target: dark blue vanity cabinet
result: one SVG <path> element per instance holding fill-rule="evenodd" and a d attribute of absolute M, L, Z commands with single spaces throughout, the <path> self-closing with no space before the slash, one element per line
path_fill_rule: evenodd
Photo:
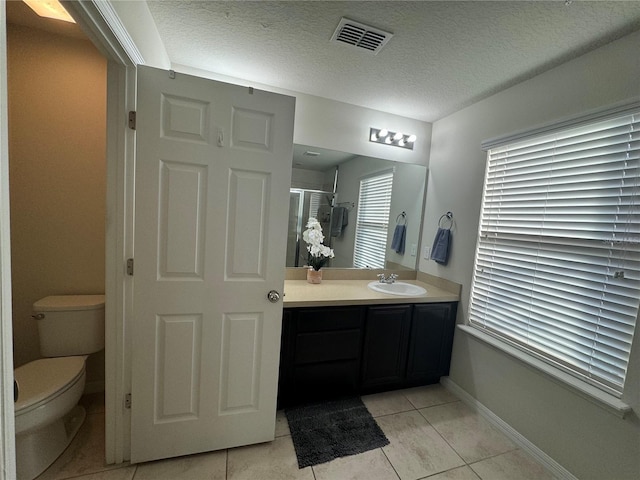
<path fill-rule="evenodd" d="M 280 408 L 298 404 L 348 396 L 378 392 L 438 382 L 441 376 L 448 374 L 457 307 L 457 302 L 445 303 L 398 304 L 363 306 L 284 308 L 278 402 Z"/>

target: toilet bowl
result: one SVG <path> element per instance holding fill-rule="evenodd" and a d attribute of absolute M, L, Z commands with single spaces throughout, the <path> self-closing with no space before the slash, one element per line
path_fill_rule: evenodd
<path fill-rule="evenodd" d="M 15 417 L 17 473 L 18 479 L 33 479 L 45 470 L 64 450 L 75 436 L 86 415 L 83 407 L 77 405 L 83 393 L 85 381 L 85 356 L 66 357 L 39 359 L 17 368 L 14 372 L 14 377 L 18 386 L 18 399 L 15 405 Z"/>
<path fill-rule="evenodd" d="M 84 391 L 86 375 L 85 366 L 88 355 L 104 349 L 104 295 L 67 295 L 45 297 L 34 304 L 34 317 L 38 323 L 41 353 L 44 357 L 14 369 L 14 378 L 17 389 L 17 399 L 15 403 L 16 467 L 18 480 L 32 480 L 39 475 L 59 457 L 76 435 L 86 416 L 85 409 L 77 404 Z"/>

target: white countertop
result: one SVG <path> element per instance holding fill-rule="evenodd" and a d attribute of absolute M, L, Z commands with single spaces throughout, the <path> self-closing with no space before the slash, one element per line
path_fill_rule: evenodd
<path fill-rule="evenodd" d="M 390 304 L 423 303 L 451 302 L 459 301 L 459 295 L 427 283 L 414 280 L 401 280 L 404 282 L 421 286 L 427 290 L 426 294 L 419 296 L 404 296 L 381 293 L 372 290 L 366 286 L 373 280 L 339 280 L 324 280 L 319 284 L 311 284 L 304 280 L 285 280 L 283 306 L 289 308 L 323 306 Z"/>

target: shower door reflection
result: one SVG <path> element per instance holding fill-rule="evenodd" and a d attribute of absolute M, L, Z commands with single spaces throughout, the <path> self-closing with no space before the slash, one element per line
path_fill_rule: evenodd
<path fill-rule="evenodd" d="M 286 267 L 296 267 L 306 265 L 308 255 L 305 243 L 302 239 L 302 233 L 306 228 L 307 221 L 311 217 L 317 218 L 321 225 L 325 236 L 324 245 L 331 247 L 331 240 L 330 231 L 333 193 L 328 191 L 300 189 L 290 189 L 290 198 L 286 261 Z M 326 266 L 330 266 L 330 259 Z"/>

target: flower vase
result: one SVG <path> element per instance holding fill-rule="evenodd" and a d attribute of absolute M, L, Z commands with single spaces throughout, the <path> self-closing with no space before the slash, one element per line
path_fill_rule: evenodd
<path fill-rule="evenodd" d="M 307 271 L 307 282 L 313 284 L 320 284 L 322 280 L 322 270 L 316 270 L 311 267 Z"/>

